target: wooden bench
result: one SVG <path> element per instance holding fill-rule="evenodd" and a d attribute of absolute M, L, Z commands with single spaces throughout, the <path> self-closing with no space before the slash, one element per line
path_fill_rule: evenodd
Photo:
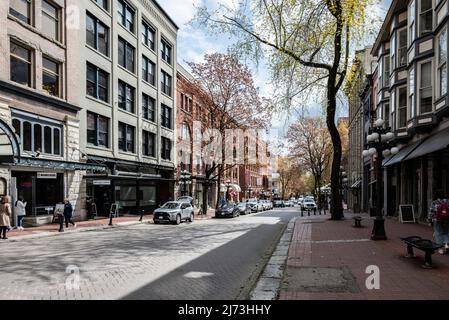
<path fill-rule="evenodd" d="M 358 216 L 354 216 L 356 217 L 353 217 L 354 221 L 354 227 L 359 228 L 361 228 L 362 227 L 361 222 L 363 220 L 362 217 Z"/>
<path fill-rule="evenodd" d="M 407 252 L 406 257 L 410 258 L 415 257 L 414 248 L 418 249 L 425 252 L 425 263 L 421 266 L 424 268 L 433 268 L 432 261 L 432 255 L 437 250 L 443 247 L 443 245 L 438 244 L 432 241 L 427 239 L 423 239 L 419 236 L 411 236 L 407 237 L 401 238 L 407 246 Z"/>

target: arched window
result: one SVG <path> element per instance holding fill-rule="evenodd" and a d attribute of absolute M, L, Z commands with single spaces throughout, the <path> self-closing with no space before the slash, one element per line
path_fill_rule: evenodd
<path fill-rule="evenodd" d="M 39 124 L 35 124 L 34 127 L 34 151 L 37 152 L 37 151 L 42 152 L 42 126 Z"/>
<path fill-rule="evenodd" d="M 31 145 L 32 139 L 32 134 L 31 123 L 26 121 L 26 122 L 23 123 L 23 136 L 22 138 L 23 150 L 28 151 L 32 151 L 32 143 Z"/>
<path fill-rule="evenodd" d="M 45 126 L 44 129 L 44 153 L 51 154 L 52 152 L 52 131 L 51 127 L 47 126 Z"/>

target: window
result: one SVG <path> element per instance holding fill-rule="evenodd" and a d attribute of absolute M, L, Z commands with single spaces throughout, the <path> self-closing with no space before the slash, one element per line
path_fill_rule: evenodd
<path fill-rule="evenodd" d="M 144 21 L 142 23 L 142 34 L 143 38 L 142 39 L 144 44 L 154 51 L 155 49 L 155 36 L 156 32 L 154 28 Z"/>
<path fill-rule="evenodd" d="M 56 40 L 60 40 L 59 31 L 60 27 L 59 26 L 59 8 L 55 6 L 48 1 L 44 0 L 42 2 L 42 31 L 48 36 Z"/>
<path fill-rule="evenodd" d="M 161 158 L 165 160 L 171 160 L 171 140 L 167 138 L 163 137 L 161 137 Z"/>
<path fill-rule="evenodd" d="M 384 82 L 385 82 L 383 78 L 384 78 L 384 67 L 383 69 L 384 59 L 385 61 L 384 57 L 382 57 L 379 59 L 378 70 L 378 74 L 379 78 L 380 90 L 383 86 Z M 377 91 L 378 90 L 374 91 L 377 92 Z"/>
<path fill-rule="evenodd" d="M 17 82 L 17 83 L 31 87 L 32 85 L 32 75 L 31 77 L 32 63 L 31 50 L 28 49 L 14 42 L 10 42 L 10 75 L 11 81 Z"/>
<path fill-rule="evenodd" d="M 144 56 L 142 56 L 142 69 L 143 79 L 147 82 L 153 85 L 155 85 L 155 68 L 156 68 L 155 64 L 146 57 Z"/>
<path fill-rule="evenodd" d="M 48 94 L 55 96 L 60 96 L 60 64 L 44 56 L 43 59 L 43 65 L 42 86 L 43 90 L 47 91 Z"/>
<path fill-rule="evenodd" d="M 61 156 L 61 141 L 62 143 L 61 134 L 62 126 L 55 125 L 53 122 L 47 122 L 44 120 L 38 120 L 24 119 L 13 116 L 12 122 L 16 133 L 19 136 L 19 140 L 23 151 L 34 152 L 39 152 L 45 154 L 56 155 Z"/>
<path fill-rule="evenodd" d="M 182 125 L 181 132 L 181 139 L 185 141 L 190 141 L 190 134 L 189 125 L 187 123 L 183 123 Z"/>
<path fill-rule="evenodd" d="M 143 155 L 153 157 L 155 157 L 155 134 L 144 130 L 142 132 L 142 145 Z"/>
<path fill-rule="evenodd" d="M 396 130 L 397 125 L 395 117 L 396 113 L 396 108 L 397 104 L 396 97 L 396 90 L 392 90 L 390 100 L 391 119 L 391 124 L 393 128 L 391 129 Z"/>
<path fill-rule="evenodd" d="M 162 92 L 169 96 L 171 96 L 172 78 L 169 74 L 164 71 L 161 71 L 161 88 Z"/>
<path fill-rule="evenodd" d="M 403 29 L 398 31 L 398 36 L 399 40 L 398 47 L 398 67 L 405 66 L 407 63 L 407 29 Z"/>
<path fill-rule="evenodd" d="M 132 46 L 127 42 L 123 39 L 119 37 L 118 50 L 118 57 L 119 65 L 120 65 L 125 68 L 129 71 L 134 73 L 134 54 L 135 50 L 133 46 Z"/>
<path fill-rule="evenodd" d="M 131 152 L 134 153 L 135 151 L 135 128 L 132 126 L 119 122 L 119 150 L 127 152 Z"/>
<path fill-rule="evenodd" d="M 101 69 L 87 62 L 87 72 L 86 91 L 87 95 L 88 95 L 108 103 L 109 97 L 109 74 Z"/>
<path fill-rule="evenodd" d="M 387 102 L 384 106 L 384 113 L 383 118 L 385 122 L 385 127 L 388 128 L 390 124 L 389 117 L 390 119 L 390 104 L 388 103 Z"/>
<path fill-rule="evenodd" d="M 409 46 L 415 39 L 415 34 L 416 36 L 415 29 L 415 0 L 412 0 L 409 5 L 408 12 L 408 20 L 409 28 L 408 26 L 409 32 L 408 31 L 409 38 Z"/>
<path fill-rule="evenodd" d="M 92 145 L 109 148 L 108 131 L 109 133 L 109 119 L 100 115 L 94 113 L 88 112 L 87 115 L 87 143 Z"/>
<path fill-rule="evenodd" d="M 31 18 L 32 0 L 10 0 L 10 4 L 9 13 L 15 17 L 28 24 L 31 24 Z"/>
<path fill-rule="evenodd" d="M 447 93 L 447 27 L 439 34 L 438 39 L 438 72 L 437 76 L 438 78 L 439 98 Z"/>
<path fill-rule="evenodd" d="M 431 112 L 433 108 L 432 107 L 432 65 L 431 61 L 420 64 L 420 83 L 419 96 L 420 114 Z"/>
<path fill-rule="evenodd" d="M 155 99 L 145 94 L 142 94 L 142 110 L 143 118 L 152 121 L 154 121 L 155 117 Z"/>
<path fill-rule="evenodd" d="M 134 33 L 134 17 L 135 13 L 133 8 L 126 2 L 121 0 L 118 1 L 118 6 L 119 22 L 128 30 L 133 33 Z"/>
<path fill-rule="evenodd" d="M 166 128 L 171 129 L 171 108 L 163 104 L 161 106 L 161 125 Z"/>
<path fill-rule="evenodd" d="M 432 0 L 421 0 L 420 3 L 419 20 L 420 26 L 419 24 L 420 36 L 422 36 L 430 32 L 432 32 L 433 27 L 432 18 L 433 20 Z"/>
<path fill-rule="evenodd" d="M 399 117 L 399 128 L 401 128 L 406 127 L 407 121 L 407 87 L 402 87 L 400 88 L 399 89 L 398 105 Z"/>
<path fill-rule="evenodd" d="M 383 87 L 389 87 L 390 85 L 389 81 L 390 77 L 390 59 L 389 55 L 386 55 L 384 59 L 385 59 L 384 72 Z"/>
<path fill-rule="evenodd" d="M 409 104 L 411 112 L 411 113 L 410 117 L 413 118 L 415 117 L 415 74 L 414 69 L 413 67 L 410 71 L 409 76 Z"/>
<path fill-rule="evenodd" d="M 108 11 L 108 0 L 95 0 L 96 3 L 101 7 L 107 11 Z"/>
<path fill-rule="evenodd" d="M 162 39 L 161 40 L 161 53 L 162 59 L 168 63 L 169 64 L 171 64 L 172 56 L 172 47 L 166 40 Z"/>
<path fill-rule="evenodd" d="M 390 67 L 392 71 L 396 68 L 396 33 L 393 33 L 390 40 L 390 56 L 391 60 Z"/>
<path fill-rule="evenodd" d="M 109 41 L 109 28 L 95 17 L 89 13 L 87 13 L 86 18 L 86 41 L 88 45 L 97 50 L 101 53 L 107 56 L 109 55 L 109 49 L 108 51 Z"/>
<path fill-rule="evenodd" d="M 118 105 L 120 109 L 133 113 L 134 113 L 135 90 L 134 88 L 124 82 L 119 80 L 118 85 Z"/>

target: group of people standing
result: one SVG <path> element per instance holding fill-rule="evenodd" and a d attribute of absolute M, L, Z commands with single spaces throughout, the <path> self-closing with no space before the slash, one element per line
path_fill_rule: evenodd
<path fill-rule="evenodd" d="M 10 196 L 3 196 L 0 205 L 0 239 L 8 239 L 6 235 L 8 231 L 12 229 L 11 225 L 12 209 L 10 203 Z M 76 224 L 72 221 L 73 213 L 73 208 L 69 200 L 70 199 L 64 199 L 64 210 L 62 214 L 58 217 L 60 225 L 59 232 L 63 232 L 64 230 L 63 224 L 65 223 L 67 229 L 69 227 L 69 223 L 76 227 Z M 26 206 L 27 204 L 21 196 L 15 203 L 15 211 L 17 218 L 17 230 L 24 230 L 23 223 L 24 219 L 26 215 Z"/>

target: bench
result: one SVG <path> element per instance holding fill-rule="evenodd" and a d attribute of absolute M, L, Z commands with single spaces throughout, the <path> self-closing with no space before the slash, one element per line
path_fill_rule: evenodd
<path fill-rule="evenodd" d="M 418 249 L 425 252 L 425 263 L 421 266 L 424 268 L 431 268 L 433 267 L 432 263 L 432 259 L 431 255 L 435 253 L 435 251 L 443 247 L 443 245 L 438 244 L 432 241 L 427 239 L 423 239 L 419 236 L 411 236 L 407 237 L 401 238 L 407 246 L 407 252 L 406 257 L 410 258 L 415 257 L 414 248 Z"/>
<path fill-rule="evenodd" d="M 363 227 L 362 226 L 361 223 L 362 219 L 363 218 L 359 216 L 355 216 L 354 218 L 353 216 L 354 222 L 354 227 L 359 228 Z"/>

